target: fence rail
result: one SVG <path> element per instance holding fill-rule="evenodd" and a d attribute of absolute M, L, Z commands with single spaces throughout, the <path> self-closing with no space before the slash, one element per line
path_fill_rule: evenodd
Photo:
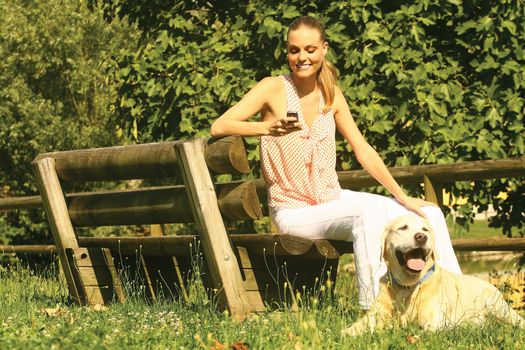
<path fill-rule="evenodd" d="M 124 254 L 132 254 L 139 251 L 144 254 L 154 256 L 176 255 L 185 256 L 189 254 L 191 246 L 194 242 L 194 236 L 176 236 L 174 237 L 143 237 L 137 238 L 133 237 L 121 238 L 112 237 L 110 238 L 79 238 L 79 246 L 84 247 L 101 247 L 110 248 L 116 251 L 120 251 Z M 455 251 L 525 251 L 525 238 L 496 238 L 470 239 L 457 239 L 451 241 Z M 34 255 L 43 254 L 56 254 L 56 249 L 55 245 L 0 245 L 0 254 Z M 243 243 L 243 235 L 231 235 L 232 243 L 242 245 Z M 276 251 L 272 241 L 268 240 L 268 253 L 279 255 L 279 251 Z M 339 250 L 339 253 L 352 253 L 351 245 L 342 245 Z"/>
<path fill-rule="evenodd" d="M 174 201 L 174 197 L 184 196 L 183 192 L 176 186 L 122 191 L 115 191 L 116 202 L 110 203 L 99 203 L 96 194 L 66 194 L 67 201 L 76 203 L 71 210 L 71 218 L 78 226 L 105 225 L 119 225 L 118 217 L 137 216 L 137 223 L 169 223 L 174 216 L 187 215 L 186 199 Z M 508 159 L 463 162 L 452 164 L 424 165 L 404 167 L 395 167 L 388 169 L 399 184 L 424 184 L 426 198 L 442 205 L 441 184 L 459 181 L 471 181 L 496 178 L 525 177 L 525 157 Z M 251 200 L 254 190 L 264 200 L 266 196 L 266 185 L 263 179 L 254 179 L 253 187 L 236 190 L 237 182 L 217 184 L 219 194 L 219 205 L 229 209 L 224 212 L 243 212 L 241 216 L 230 218 L 234 220 L 259 218 L 261 215 L 259 208 L 255 208 Z M 484 251 L 525 251 L 525 238 L 501 238 L 484 239 L 453 239 L 454 250 L 461 251 L 479 250 Z M 377 181 L 363 170 L 337 172 L 342 188 L 355 189 L 377 185 Z M 41 196 L 27 196 L 25 197 L 0 198 L 0 211 L 39 208 L 43 207 Z M 56 250 L 53 245 L 0 245 L 0 252 L 10 252 L 28 254 L 52 253 Z M 118 202 L 127 204 L 135 198 L 146 198 L 146 202 L 137 202 L 137 210 L 123 212 L 119 211 Z M 213 157 L 229 157 L 235 161 L 235 155 L 228 155 L 221 149 L 208 152 L 208 160 L 213 162 Z M 120 148 L 108 148 L 107 154 L 119 155 Z M 246 171 L 245 166 L 235 166 Z M 151 196 L 143 196 L 146 191 Z M 88 166 L 84 163 L 79 163 L 83 167 Z M 104 221 L 104 217 L 113 219 Z M 157 208 L 152 211 L 146 208 Z M 233 206 L 239 210 L 231 210 Z M 172 205 L 179 202 L 178 206 Z"/>

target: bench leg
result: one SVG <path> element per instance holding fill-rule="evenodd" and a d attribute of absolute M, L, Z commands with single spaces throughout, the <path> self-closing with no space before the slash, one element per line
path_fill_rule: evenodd
<path fill-rule="evenodd" d="M 213 287 L 218 293 L 219 308 L 228 310 L 234 318 L 243 319 L 250 311 L 245 291 L 243 287 L 241 275 L 238 263 L 229 240 L 219 208 L 213 183 L 206 164 L 203 140 L 195 140 L 176 144 L 176 148 L 182 175 L 188 194 L 192 208 L 195 221 L 199 229 L 201 244 Z"/>
<path fill-rule="evenodd" d="M 67 248 L 66 253 L 70 265 L 76 271 L 75 276 L 77 285 L 85 304 L 90 305 L 95 305 L 99 304 L 104 305 L 117 300 L 124 303 L 125 298 L 121 282 L 116 270 L 110 250 L 106 248 L 75 248 L 77 249 Z"/>
<path fill-rule="evenodd" d="M 70 219 L 66 202 L 55 167 L 55 160 L 52 158 L 44 158 L 33 163 L 33 170 L 37 181 L 37 185 L 41 194 L 44 208 L 49 222 L 59 257 L 67 283 L 70 294 L 73 300 L 78 303 L 83 303 L 84 299 L 80 290 L 76 282 L 79 278 L 75 271 L 70 264 L 66 254 L 66 249 L 76 249 L 79 247 L 75 233 Z"/>

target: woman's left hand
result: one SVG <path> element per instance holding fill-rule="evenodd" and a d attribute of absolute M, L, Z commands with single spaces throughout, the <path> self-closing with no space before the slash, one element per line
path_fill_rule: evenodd
<path fill-rule="evenodd" d="M 437 206 L 435 203 L 431 202 L 418 198 L 406 196 L 402 199 L 395 199 L 408 209 L 424 218 L 427 218 L 425 213 L 421 210 L 421 207 L 428 206 Z"/>

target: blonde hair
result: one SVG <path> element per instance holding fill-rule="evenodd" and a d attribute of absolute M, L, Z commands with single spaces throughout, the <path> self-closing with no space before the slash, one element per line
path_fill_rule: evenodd
<path fill-rule="evenodd" d="M 317 74 L 317 82 L 319 85 L 325 101 L 325 107 L 323 111 L 324 113 L 332 106 L 335 95 L 335 86 L 338 78 L 336 67 L 324 56 L 321 68 Z M 316 18 L 309 16 L 303 16 L 294 20 L 290 25 L 288 29 L 288 33 L 298 29 L 303 26 L 318 30 L 320 34 L 323 43 L 327 41 L 325 30 L 325 26 Z"/>

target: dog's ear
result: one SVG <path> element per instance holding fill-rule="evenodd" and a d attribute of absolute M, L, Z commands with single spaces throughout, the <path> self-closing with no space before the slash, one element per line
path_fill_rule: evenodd
<path fill-rule="evenodd" d="M 436 245 L 436 240 L 435 231 L 434 229 L 428 220 L 426 220 L 427 226 L 429 229 L 431 244 L 432 253 L 435 263 L 439 258 L 439 256 L 437 252 Z"/>
<path fill-rule="evenodd" d="M 381 238 L 381 246 L 380 261 L 384 263 L 385 262 L 386 262 L 385 254 L 386 238 L 388 234 L 391 230 L 392 223 L 391 222 L 386 224 L 382 233 Z"/>

